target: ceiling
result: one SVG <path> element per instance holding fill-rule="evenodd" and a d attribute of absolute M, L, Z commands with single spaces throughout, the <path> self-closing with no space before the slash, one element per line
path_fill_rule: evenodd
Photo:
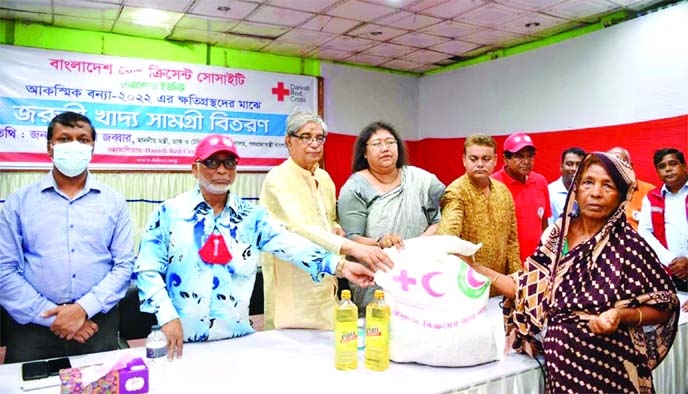
<path fill-rule="evenodd" d="M 629 11 L 631 15 L 666 2 L 659 0 L 252 0 L 18 0 L 14 1 L 0 0 L 0 19 L 28 21 L 63 27 L 160 39 L 208 43 L 216 46 L 326 60 L 420 73 L 482 55 L 488 52 L 529 42 L 597 22 L 604 16 L 620 11 Z M 164 11 L 157 22 L 149 15 L 140 18 L 145 7 Z"/>

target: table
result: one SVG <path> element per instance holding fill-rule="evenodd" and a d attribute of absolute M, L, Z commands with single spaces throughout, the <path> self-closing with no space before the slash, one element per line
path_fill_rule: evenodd
<path fill-rule="evenodd" d="M 688 393 L 688 363 L 685 356 L 688 352 L 688 313 L 682 311 L 679 318 L 679 325 L 677 334 L 673 345 L 663 362 L 653 371 L 653 379 L 655 390 L 658 394 L 684 393 Z M 688 293 L 678 292 L 681 305 L 688 300 Z"/>
<path fill-rule="evenodd" d="M 359 355 L 359 369 L 352 371 L 339 371 L 334 368 L 334 349 L 332 332 L 308 330 L 272 330 L 230 340 L 185 345 L 183 358 L 168 364 L 165 387 L 157 392 L 190 393 L 227 393 L 264 392 L 349 394 L 366 393 L 524 393 L 539 393 L 544 391 L 542 373 L 536 361 L 524 355 L 512 354 L 497 361 L 473 367 L 453 368 L 430 367 L 424 365 L 391 363 L 390 368 L 382 373 L 364 369 L 362 351 Z M 682 313 L 679 335 L 667 358 L 654 372 L 657 393 L 686 393 L 686 366 L 685 355 L 688 342 L 688 314 Z M 0 365 L 0 393 L 21 393 L 20 364 Z M 101 362 L 104 357 L 125 351 L 143 358 L 145 351 L 142 347 L 111 352 L 72 357 L 72 365 L 77 366 Z M 491 299 L 487 312 L 493 325 L 498 349 L 503 348 L 504 341 L 501 314 L 496 299 Z M 58 389 L 54 387 L 31 391 L 31 393 L 58 393 Z M 680 297 L 685 300 L 687 295 Z"/>

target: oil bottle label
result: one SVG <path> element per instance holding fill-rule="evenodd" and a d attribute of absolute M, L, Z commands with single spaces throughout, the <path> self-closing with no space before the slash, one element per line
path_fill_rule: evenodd
<path fill-rule="evenodd" d="M 340 340 L 340 343 L 347 343 L 351 341 L 357 341 L 357 334 L 354 330 L 354 332 L 346 332 L 342 333 Z"/>

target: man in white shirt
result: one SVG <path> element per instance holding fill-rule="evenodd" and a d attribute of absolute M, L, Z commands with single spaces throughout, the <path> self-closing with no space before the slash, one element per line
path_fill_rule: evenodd
<path fill-rule="evenodd" d="M 565 204 L 568 191 L 579 165 L 582 161 L 586 153 L 582 148 L 576 147 L 569 147 L 562 152 L 560 169 L 561 173 L 561 177 L 548 185 L 548 190 L 550 198 L 550 202 L 552 215 L 548 220 L 549 225 L 553 224 L 563 211 Z"/>
<path fill-rule="evenodd" d="M 678 290 L 687 291 L 688 267 L 688 174 L 684 153 L 674 148 L 663 148 L 654 153 L 654 166 L 663 184 L 649 192 L 643 200 L 639 221 L 638 231 L 641 236 L 646 239 L 671 274 Z M 684 310 L 688 309 L 688 304 L 683 305 Z"/>

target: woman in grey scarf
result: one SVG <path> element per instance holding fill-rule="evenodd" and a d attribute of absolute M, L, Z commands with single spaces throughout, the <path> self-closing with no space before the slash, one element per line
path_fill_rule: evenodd
<path fill-rule="evenodd" d="M 407 152 L 404 144 L 398 133 L 391 125 L 384 122 L 375 122 L 366 126 L 357 137 L 353 154 L 352 174 L 343 186 L 340 192 L 337 211 L 340 223 L 348 238 L 359 243 L 378 246 L 385 248 L 395 246 L 402 249 L 404 239 L 434 234 L 440 219 L 439 199 L 443 195 L 445 187 L 435 175 L 406 163 Z M 366 305 L 372 300 L 374 291 L 380 287 L 359 288 L 351 284 L 354 301 L 359 308 L 359 314 L 364 316 Z"/>

